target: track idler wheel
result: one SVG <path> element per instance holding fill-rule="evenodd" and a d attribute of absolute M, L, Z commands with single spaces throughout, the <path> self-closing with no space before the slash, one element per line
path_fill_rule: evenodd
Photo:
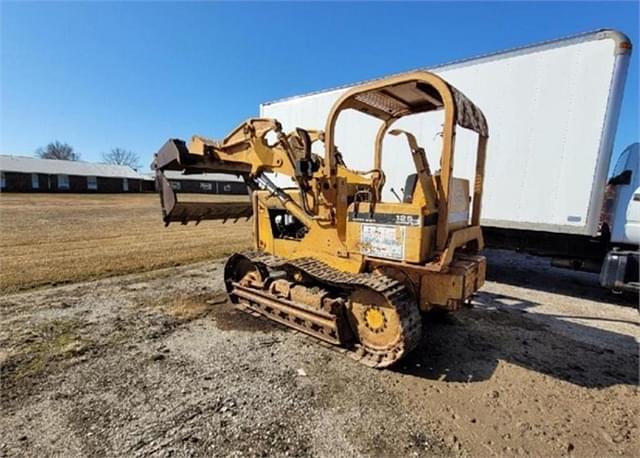
<path fill-rule="evenodd" d="M 225 287 L 232 303 L 236 304 L 240 301 L 232 292 L 234 288 L 233 283 L 236 282 L 250 284 L 260 283 L 264 281 L 267 275 L 261 268 L 242 254 L 233 254 L 226 262 L 224 270 L 224 277 Z"/>

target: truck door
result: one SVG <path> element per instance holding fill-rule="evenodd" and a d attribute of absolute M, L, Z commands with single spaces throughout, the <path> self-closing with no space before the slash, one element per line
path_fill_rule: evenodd
<path fill-rule="evenodd" d="M 636 232 L 635 240 L 632 240 L 627 237 L 627 229 L 628 217 L 635 215 L 635 208 L 640 202 L 634 202 L 634 196 L 638 193 L 637 189 L 640 185 L 640 171 L 638 170 L 640 158 L 640 143 L 634 143 L 625 149 L 618 160 L 612 174 L 608 186 L 613 193 L 613 204 L 611 207 L 610 224 L 611 222 L 611 243 L 629 243 L 638 244 L 638 236 Z M 631 222 L 630 228 L 638 224 L 638 219 L 636 214 L 636 223 Z"/>
<path fill-rule="evenodd" d="M 640 187 L 635 189 L 633 196 L 628 205 L 626 216 L 624 235 L 625 242 L 636 245 L 640 244 Z"/>

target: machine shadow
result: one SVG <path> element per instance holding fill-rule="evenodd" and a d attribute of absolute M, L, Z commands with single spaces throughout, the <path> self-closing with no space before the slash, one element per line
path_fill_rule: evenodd
<path fill-rule="evenodd" d="M 528 317 L 528 309 L 538 304 L 513 297 L 485 292 L 479 292 L 473 308 L 463 310 L 455 314 L 429 313 L 423 317 L 423 341 L 419 347 L 394 369 L 401 373 L 427 379 L 452 382 L 475 382 L 487 380 L 492 377 L 501 360 L 581 386 L 599 388 L 621 384 L 628 385 L 638 385 L 638 371 L 637 344 L 632 337 L 571 322 L 556 315 L 541 315 Z M 611 342 L 616 350 L 586 342 Z M 571 338 L 572 334 L 584 336 L 580 340 Z"/>
<path fill-rule="evenodd" d="M 506 250 L 488 249 L 483 252 L 487 259 L 487 280 L 517 286 L 589 300 L 634 307 L 638 307 L 639 299 L 637 294 L 630 293 L 616 294 L 600 286 L 598 275 L 594 273 L 583 272 L 560 268 L 552 266 L 550 259 Z"/>

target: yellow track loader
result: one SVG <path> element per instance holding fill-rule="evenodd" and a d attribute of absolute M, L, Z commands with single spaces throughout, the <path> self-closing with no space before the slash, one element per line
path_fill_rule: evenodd
<path fill-rule="evenodd" d="M 367 366 L 381 368 L 394 364 L 418 345 L 422 331 L 420 312 L 435 308 L 456 310 L 480 288 L 485 281 L 486 261 L 480 254 L 484 242 L 479 224 L 488 129 L 484 114 L 464 94 L 433 73 L 417 71 L 357 86 L 340 97 L 330 111 L 324 131 L 299 129 L 286 134 L 276 119 L 249 119 L 220 141 L 194 136 L 189 144 L 172 138 L 157 152 L 154 163 L 165 223 L 246 217 L 253 216 L 254 250 L 232 255 L 225 264 L 224 281 L 231 301 L 239 306 L 336 346 Z M 221 173 L 241 175 L 251 192 L 250 204 L 180 202 L 163 172 L 176 169 L 186 174 Z M 337 120 L 344 110 L 355 110 L 380 121 L 375 141 L 374 168 L 366 172 L 351 170 L 345 164 L 349 152 L 341 153 L 334 144 Z M 416 173 L 409 175 L 401 202 L 387 202 L 380 200 L 386 177 L 381 167 L 383 140 L 387 134 L 406 137 Z M 432 172 L 425 153 L 411 133 L 391 127 L 403 117 L 437 110 L 443 110 L 442 145 L 439 171 Z M 452 177 L 456 127 L 469 129 L 477 134 L 476 168 L 471 190 L 468 180 Z M 271 171 L 291 177 L 294 187 L 278 188 L 270 178 Z M 324 146 L 324 156 L 312 153 L 312 143 L 319 142 Z"/>

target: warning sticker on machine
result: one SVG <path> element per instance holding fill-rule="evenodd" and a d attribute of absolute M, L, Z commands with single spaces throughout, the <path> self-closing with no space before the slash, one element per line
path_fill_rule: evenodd
<path fill-rule="evenodd" d="M 362 254 L 377 257 L 389 259 L 402 260 L 404 257 L 405 231 L 407 229 L 403 226 L 397 226 L 373 224 L 361 224 L 361 237 L 360 241 Z"/>

